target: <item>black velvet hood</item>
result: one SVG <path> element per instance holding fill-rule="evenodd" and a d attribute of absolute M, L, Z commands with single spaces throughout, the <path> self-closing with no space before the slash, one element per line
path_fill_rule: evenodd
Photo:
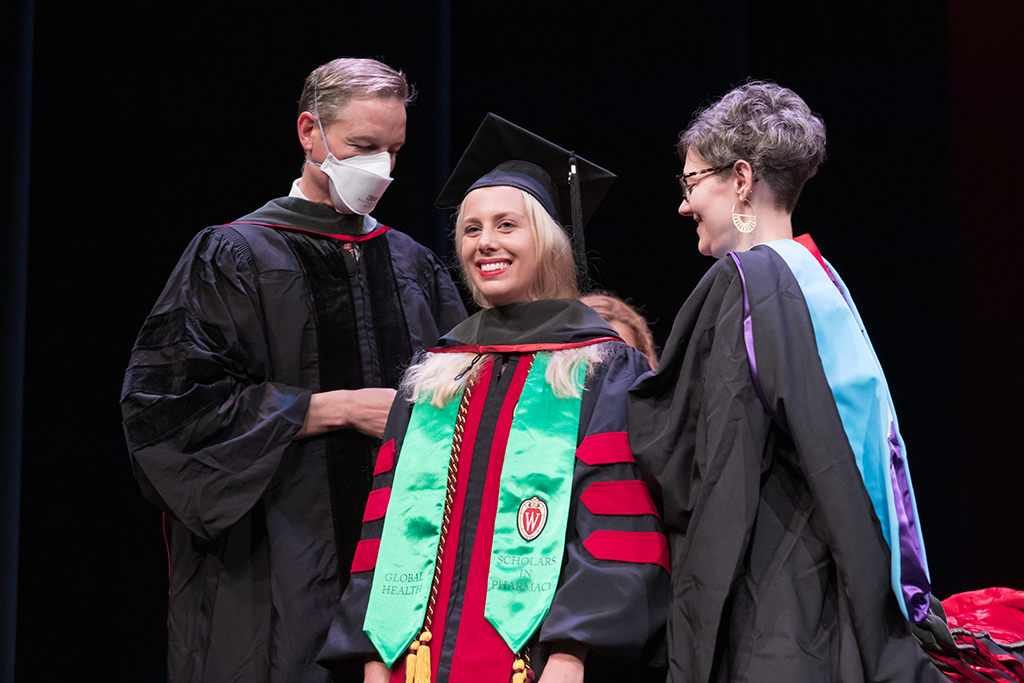
<path fill-rule="evenodd" d="M 441 338 L 436 348 L 429 350 L 437 352 L 465 351 L 486 353 L 527 352 L 572 347 L 606 339 L 619 339 L 618 335 L 602 317 L 586 305 L 574 299 L 552 299 L 519 303 L 479 311 L 457 326 Z"/>

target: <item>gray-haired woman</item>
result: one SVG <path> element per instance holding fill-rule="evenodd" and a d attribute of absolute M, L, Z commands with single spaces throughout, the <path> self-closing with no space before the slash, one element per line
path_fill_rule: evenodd
<path fill-rule="evenodd" d="M 659 490 L 671 549 L 673 597 L 669 620 L 670 681 L 893 681 L 946 680 L 915 641 L 911 626 L 928 616 L 930 582 L 904 448 L 886 382 L 846 286 L 806 234 L 794 240 L 791 215 L 803 186 L 825 157 L 825 125 L 793 91 L 769 82 L 748 82 L 697 114 L 679 139 L 678 152 L 683 161 L 681 214 L 696 219 L 700 251 L 719 259 L 684 304 L 676 320 L 657 373 L 640 380 L 630 393 L 629 432 L 632 450 Z"/>

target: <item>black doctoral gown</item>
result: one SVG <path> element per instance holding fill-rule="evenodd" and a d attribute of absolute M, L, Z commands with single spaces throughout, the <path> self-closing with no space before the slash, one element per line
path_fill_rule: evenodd
<path fill-rule="evenodd" d="M 604 339 L 603 360 L 584 382 L 563 563 L 549 611 L 530 640 L 533 670 L 541 673 L 550 643 L 571 639 L 590 647 L 586 662 L 588 680 L 619 680 L 654 680 L 645 665 L 661 654 L 668 585 L 667 550 L 653 504 L 633 462 L 625 432 L 625 395 L 635 378 L 649 367 L 642 354 L 618 340 L 615 333 L 594 311 L 574 300 L 548 300 L 488 309 L 474 315 L 443 338 L 435 352 L 461 352 L 468 366 L 475 357 L 482 368 L 468 408 L 452 522 L 441 558 L 441 580 L 432 632 L 433 681 L 444 683 L 509 680 L 514 654 L 483 615 L 492 535 L 483 530 L 494 530 L 498 478 L 502 473 L 511 416 L 523 382 L 539 347 L 543 353 Z M 371 513 L 369 504 L 362 539 L 350 580 L 320 659 L 328 665 L 354 657 L 376 656 L 376 650 L 363 630 L 384 519 L 392 510 Z M 413 407 L 405 396 L 399 396 L 390 416 L 373 486 L 375 494 L 391 488 L 396 467 L 407 455 L 401 452 Z M 404 656 L 393 667 L 392 681 L 404 680 Z M 618 538 L 618 548 L 600 547 L 600 538 Z M 601 491 L 608 492 L 608 499 L 598 500 Z"/>
<path fill-rule="evenodd" d="M 328 681 L 328 673 L 313 661 L 326 636 L 331 614 L 345 585 L 371 477 L 372 457 L 380 443 L 349 430 L 293 442 L 292 438 L 302 426 L 312 392 L 397 385 L 402 368 L 415 353 L 465 317 L 465 310 L 447 272 L 431 252 L 403 234 L 380 225 L 370 217 L 340 215 L 331 208 L 296 198 L 284 197 L 233 223 L 205 229 L 192 240 L 139 334 L 125 379 L 122 400 L 125 432 L 136 476 L 145 498 L 164 511 L 170 558 L 168 680 L 264 682 Z"/>
<path fill-rule="evenodd" d="M 716 262 L 686 301 L 675 320 L 658 373 L 644 376 L 629 394 L 630 444 L 662 507 L 672 560 L 672 602 L 668 621 L 669 681 L 677 682 L 945 681 L 917 643 L 892 587 L 890 550 L 857 463 L 819 354 L 841 341 L 811 321 L 806 295 L 789 265 L 772 243 Z M 837 294 L 823 267 L 804 254 L 811 275 L 824 279 L 823 292 Z M 782 240 L 790 254 L 804 248 Z M 752 322 L 745 339 L 744 318 Z"/>

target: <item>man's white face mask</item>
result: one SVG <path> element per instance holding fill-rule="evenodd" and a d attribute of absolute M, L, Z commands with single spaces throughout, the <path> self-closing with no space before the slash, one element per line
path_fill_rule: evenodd
<path fill-rule="evenodd" d="M 341 213 L 366 214 L 373 210 L 377 202 L 392 181 L 390 176 L 391 164 L 391 156 L 387 151 L 371 155 L 359 155 L 340 160 L 336 159 L 329 149 L 319 117 L 317 117 L 325 147 L 328 153 L 324 161 L 319 164 L 310 160 L 306 162 L 318 167 L 328 176 L 330 192 L 334 208 Z"/>

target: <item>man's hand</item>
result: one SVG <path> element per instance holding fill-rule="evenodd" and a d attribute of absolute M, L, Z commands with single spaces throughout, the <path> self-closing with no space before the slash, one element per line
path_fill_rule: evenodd
<path fill-rule="evenodd" d="M 341 429 L 354 429 L 366 435 L 381 439 L 387 421 L 387 417 L 396 394 L 395 389 L 385 388 L 368 388 L 356 390 L 338 390 L 313 394 L 303 426 L 292 439 L 300 439 L 318 435 Z"/>
<path fill-rule="evenodd" d="M 382 661 L 376 660 L 367 660 L 364 665 L 364 683 L 388 683 L 390 676 L 390 670 Z"/>
<path fill-rule="evenodd" d="M 569 641 L 564 641 L 553 644 L 551 652 L 538 683 L 582 683 L 584 675 L 584 663 L 588 648 L 585 644 Z"/>

